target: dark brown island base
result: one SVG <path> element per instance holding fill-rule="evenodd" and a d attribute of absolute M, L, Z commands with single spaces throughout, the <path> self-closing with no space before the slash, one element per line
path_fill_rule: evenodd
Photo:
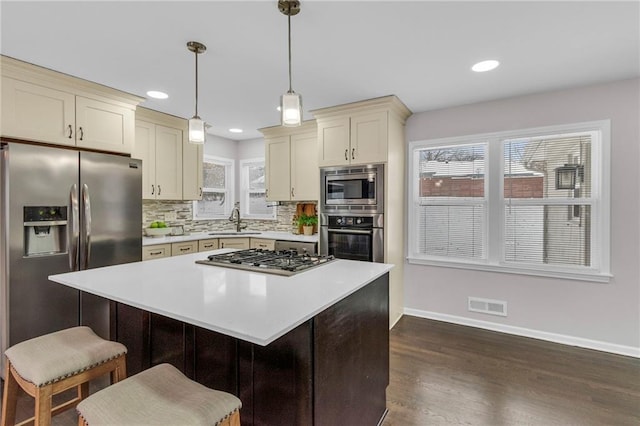
<path fill-rule="evenodd" d="M 373 426 L 381 423 L 386 413 L 386 389 L 389 383 L 388 272 L 321 312 L 267 346 L 254 344 L 117 302 L 111 302 L 111 338 L 127 346 L 128 376 L 155 365 L 168 361 L 188 376 L 206 386 L 235 394 L 242 400 L 241 421 L 243 425 L 262 425 Z"/>

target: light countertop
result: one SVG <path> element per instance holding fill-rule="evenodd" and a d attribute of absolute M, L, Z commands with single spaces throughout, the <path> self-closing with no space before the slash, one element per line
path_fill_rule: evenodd
<path fill-rule="evenodd" d="M 266 231 L 257 231 L 243 230 L 241 234 L 229 233 L 232 231 L 211 231 L 186 235 L 155 237 L 151 237 L 143 236 L 142 243 L 143 246 L 181 242 L 206 239 L 225 238 L 259 238 L 288 241 L 311 242 L 318 242 L 318 234 L 309 236 L 294 234 L 288 232 Z"/>
<path fill-rule="evenodd" d="M 232 248 L 125 264 L 49 276 L 50 280 L 93 294 L 253 343 L 265 346 L 327 308 L 391 270 L 394 265 L 338 259 L 289 277 L 198 264 L 194 261 L 206 259 L 209 254 L 230 252 Z"/>

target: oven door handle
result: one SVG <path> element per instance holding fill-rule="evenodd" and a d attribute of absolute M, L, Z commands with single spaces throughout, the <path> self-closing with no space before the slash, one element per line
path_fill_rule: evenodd
<path fill-rule="evenodd" d="M 368 230 L 348 229 L 341 229 L 329 228 L 328 231 L 329 232 L 339 233 L 356 234 L 371 235 L 373 232 L 373 230 Z"/>

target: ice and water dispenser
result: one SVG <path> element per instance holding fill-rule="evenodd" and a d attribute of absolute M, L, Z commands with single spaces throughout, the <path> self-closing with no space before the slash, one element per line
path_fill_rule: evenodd
<path fill-rule="evenodd" d="M 33 256 L 38 256 L 49 255 L 67 252 L 67 206 L 24 206 L 24 256 L 28 257 Z"/>

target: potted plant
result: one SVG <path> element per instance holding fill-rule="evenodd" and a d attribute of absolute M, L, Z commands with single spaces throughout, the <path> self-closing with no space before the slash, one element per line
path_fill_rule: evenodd
<path fill-rule="evenodd" d="M 309 215 L 302 213 L 298 218 L 298 224 L 302 226 L 304 235 L 312 235 L 313 233 L 314 225 L 318 224 L 318 219 L 316 215 Z"/>

